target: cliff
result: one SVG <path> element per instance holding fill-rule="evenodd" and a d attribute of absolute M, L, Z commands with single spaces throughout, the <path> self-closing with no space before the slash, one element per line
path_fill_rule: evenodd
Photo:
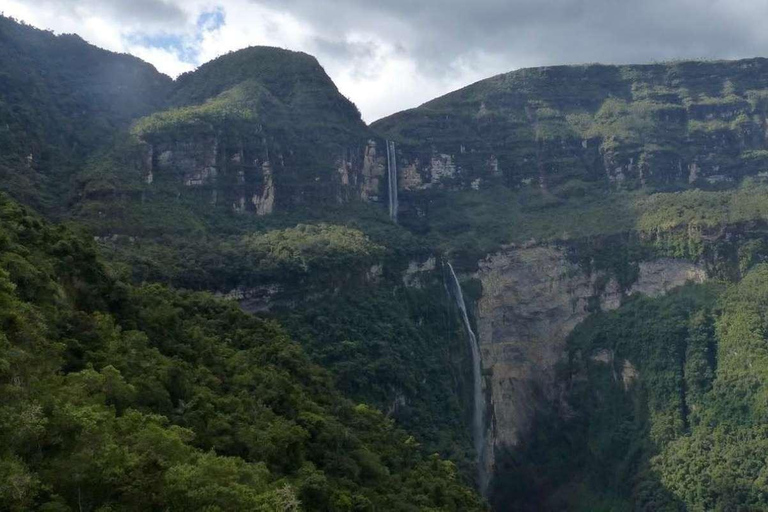
<path fill-rule="evenodd" d="M 734 181 L 764 169 L 766 154 L 766 109 L 768 61 L 760 58 L 729 62 L 688 62 L 631 66 L 583 65 L 524 69 L 486 79 L 410 110 L 374 122 L 372 128 L 401 143 L 402 188 L 416 191 L 431 188 L 540 187 L 558 195 L 581 183 L 624 188 L 681 186 L 690 184 L 705 186 Z"/>
<path fill-rule="evenodd" d="M 707 279 L 705 268 L 688 261 L 664 258 L 639 262 L 636 280 L 627 288 L 622 288 L 613 272 L 581 267 L 570 258 L 566 248 L 555 245 L 539 245 L 529 247 L 509 248 L 489 256 L 481 262 L 475 277 L 482 284 L 482 293 L 477 302 L 476 317 L 486 383 L 486 396 L 492 410 L 490 456 L 487 461 L 492 472 L 496 462 L 526 442 L 537 414 L 551 404 L 562 400 L 562 384 L 555 369 L 566 360 L 566 339 L 574 328 L 594 312 L 615 310 L 629 297 L 636 294 L 655 297 L 687 283 L 700 283 Z"/>
<path fill-rule="evenodd" d="M 120 216 L 139 198 L 139 210 L 146 204 L 174 204 L 179 197 L 188 204 L 173 206 L 184 211 L 189 204 L 192 216 L 205 219 L 217 212 L 225 216 L 232 213 L 265 216 L 274 212 L 293 213 L 357 201 L 383 202 L 386 198 L 386 153 L 383 140 L 375 136 L 362 121 L 356 107 L 340 93 L 317 61 L 309 55 L 269 47 L 253 47 L 220 57 L 181 77 L 175 82 L 164 109 L 138 120 L 133 124 L 128 145 L 116 145 L 109 153 L 94 155 L 87 170 L 78 176 L 81 216 L 99 225 L 91 210 L 97 209 L 110 217 Z M 127 203 L 115 211 L 115 199 Z"/>
<path fill-rule="evenodd" d="M 702 479 L 680 483 L 672 471 L 656 471 L 657 455 L 677 460 L 665 443 L 681 443 L 697 429 L 696 412 L 729 400 L 703 398 L 714 382 L 720 333 L 691 338 L 718 313 L 712 305 L 721 291 L 712 281 L 739 282 L 768 258 L 768 88 L 768 61 L 686 62 L 637 66 L 563 66 L 521 70 L 491 78 L 368 126 L 311 55 L 257 46 L 226 55 L 172 81 L 134 58 L 96 50 L 74 36 L 55 36 L 0 18 L 0 114 L 0 184 L 18 199 L 90 228 L 113 271 L 134 282 L 158 282 L 235 299 L 248 313 L 283 324 L 313 360 L 330 370 L 341 392 L 355 400 L 372 404 L 414 434 L 413 445 L 455 459 L 465 476 L 474 475 L 478 459 L 494 477 L 490 497 L 502 511 L 511 502 L 533 510 L 594 509 L 659 504 L 716 503 L 689 496 Z M 477 333 L 482 371 L 474 373 L 466 336 Z M 472 448 L 469 426 L 482 417 L 485 446 Z M 445 281 L 449 262 L 461 279 L 462 293 Z M 400 205 L 396 224 L 385 209 L 397 196 Z M 739 384 L 755 377 L 725 372 Z M 722 415 L 712 411 L 700 424 L 719 421 Z"/>

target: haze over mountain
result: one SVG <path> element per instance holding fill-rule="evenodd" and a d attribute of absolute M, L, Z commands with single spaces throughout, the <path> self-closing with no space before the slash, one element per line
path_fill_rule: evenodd
<path fill-rule="evenodd" d="M 369 125 L 312 54 L 267 46 L 238 48 L 173 79 L 136 57 L 96 48 L 75 35 L 57 35 L 0 17 L 0 510 L 262 510 L 267 511 L 766 510 L 768 424 L 766 326 L 768 310 L 768 60 L 682 61 L 660 64 L 549 66 L 500 73 Z M 125 10 L 140 21 L 152 2 Z"/>

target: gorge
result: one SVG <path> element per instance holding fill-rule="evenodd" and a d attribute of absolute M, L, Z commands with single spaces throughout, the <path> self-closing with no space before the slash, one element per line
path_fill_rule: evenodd
<path fill-rule="evenodd" d="M 227 54 L 173 80 L 136 58 L 101 50 L 72 35 L 57 36 L 0 16 L 0 389 L 0 482 L 0 509 L 91 510 L 499 510 L 764 510 L 768 473 L 760 455 L 768 445 L 765 336 L 768 300 L 768 60 L 690 61 L 642 65 L 549 66 L 501 74 L 367 125 L 312 55 L 255 46 Z"/>

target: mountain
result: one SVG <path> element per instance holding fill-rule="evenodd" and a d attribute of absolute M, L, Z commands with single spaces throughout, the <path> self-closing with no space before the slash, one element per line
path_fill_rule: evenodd
<path fill-rule="evenodd" d="M 94 47 L 75 35 L 56 36 L 49 32 L 22 25 L 9 18 L 0 16 L 0 120 L 0 180 L 4 189 L 45 211 L 60 212 L 70 191 L 70 182 L 87 157 L 100 147 L 111 143 L 115 134 L 127 128 L 132 120 L 156 110 L 163 104 L 172 84 L 170 78 L 157 72 L 152 66 L 132 56 L 117 54 Z"/>
<path fill-rule="evenodd" d="M 362 121 L 356 107 L 340 93 L 316 60 L 307 54 L 265 47 L 251 48 L 223 56 L 174 81 L 138 59 L 95 48 L 73 35 L 55 36 L 3 17 L 0 25 L 2 76 L 4 134 L 0 142 L 4 190 L 41 209 L 61 214 L 75 212 L 84 220 L 110 228 L 109 219 L 120 216 L 118 223 L 140 229 L 167 205 L 167 197 L 183 196 L 187 203 L 176 206 L 193 223 L 210 212 L 207 206 L 191 212 L 201 199 L 225 213 L 248 211 L 263 215 L 278 209 L 347 201 L 360 196 L 378 198 L 378 182 L 385 172 L 376 157 L 376 139 Z M 124 217 L 131 214 L 135 217 L 130 223 Z"/>
<path fill-rule="evenodd" d="M 484 80 L 413 109 L 379 120 L 371 128 L 398 142 L 402 222 L 412 229 L 461 232 L 461 221 L 450 214 L 455 209 L 434 190 L 477 190 L 486 197 L 498 189 L 515 191 L 523 205 L 558 205 L 573 197 L 592 197 L 604 190 L 658 192 L 697 188 L 704 189 L 731 188 L 746 176 L 756 176 L 765 170 L 766 133 L 765 86 L 768 75 L 768 60 L 750 59 L 731 62 L 686 62 L 633 66 L 560 66 L 519 70 Z M 507 227 L 516 215 L 504 193 L 486 202 L 496 214 L 482 221 L 497 222 L 500 211 Z M 617 231 L 633 228 L 630 221 L 615 224 Z M 579 226 L 568 225 L 567 221 L 560 233 L 579 231 Z M 494 226 L 493 231 L 510 231 L 506 226 Z"/>
<path fill-rule="evenodd" d="M 149 108 L 133 111 L 94 135 L 109 117 L 100 104 L 88 105 L 89 118 L 81 126 L 67 116 L 72 138 L 90 141 L 80 154 L 69 155 L 70 142 L 37 130 L 39 120 L 58 114 L 54 104 L 82 97 L 101 69 L 80 65 L 76 83 L 52 79 L 45 102 L 36 102 L 28 88 L 0 96 L 1 102 L 30 115 L 21 119 L 17 136 L 48 143 L 66 157 L 38 182 L 0 182 L 14 197 L 79 231 L 97 235 L 98 250 L 109 262 L 102 264 L 85 238 L 49 224 L 4 198 L 9 213 L 2 218 L 2 269 L 8 272 L 9 311 L 29 311 L 20 323 L 41 326 L 43 339 L 31 350 L 11 319 L 3 324 L 3 358 L 13 370 L 0 376 L 8 409 L 2 410 L 3 480 L 16 482 L 13 489 L 0 485 L 2 508 L 84 508 L 276 509 L 337 510 L 483 509 L 479 497 L 470 489 L 471 441 L 464 427 L 463 377 L 461 325 L 448 308 L 439 274 L 412 275 L 419 288 L 405 288 L 399 273 L 408 266 L 407 254 L 429 260 L 423 246 L 392 226 L 373 204 L 366 206 L 354 197 L 376 193 L 384 168 L 375 137 L 311 56 L 269 48 L 255 48 L 225 56 L 174 83 L 163 76 Z M 142 308 L 139 287 L 125 297 L 126 284 L 155 281 L 189 289 L 230 292 L 228 298 L 177 294 L 164 287 L 152 288 L 146 311 L 172 310 L 190 316 L 160 319 L 152 327 L 113 308 Z M 57 424 L 22 439 L 13 437 L 22 412 L 43 406 L 34 422 L 55 423 L 62 408 L 81 415 L 80 405 L 100 416 L 100 423 L 87 431 L 80 423 Z M 45 77 L 55 72 L 58 37 L 3 19 L 4 24 L 23 38 L 41 37 L 40 61 L 31 67 Z M 129 421 L 152 428 L 180 450 L 159 462 L 135 443 Z M 99 467 L 125 475 L 124 479 L 74 472 L 89 445 L 126 457 L 126 465 L 104 459 Z M 96 335 L 86 317 L 98 317 L 138 342 L 128 360 L 118 361 L 106 330 Z M 106 374 L 129 395 L 121 405 L 92 386 L 80 393 L 79 380 Z M 26 384 L 18 372 L 36 371 L 41 388 L 12 400 Z M 349 224 L 357 211 L 384 246 Z M 78 43 L 113 67 L 126 58 Z M 232 298 L 246 299 L 260 319 L 239 313 Z M 15 180 L 29 173 L 25 159 L 7 168 Z M 277 368 L 256 353 L 275 349 Z M 23 45 L 13 50 L 30 60 L 32 49 Z M 69 253 L 69 246 L 86 250 L 87 259 Z M 284 445 L 267 439 L 272 435 L 289 435 Z M 76 392 L 59 382 L 58 375 L 71 379 Z M 432 455 L 438 452 L 455 460 L 458 472 L 450 462 Z M 190 395 L 177 395 L 178 377 Z M 70 316 L 89 325 L 68 327 Z M 190 344 L 199 334 L 208 348 Z M 27 440 L 43 451 L 26 452 Z M 36 300 L 39 289 L 49 294 L 43 302 Z M 382 258 L 397 264 L 383 271 Z M 329 214 L 338 224 L 319 223 Z M 323 431 L 328 420 L 340 429 Z M 46 395 L 45 385 L 63 391 Z M 404 438 L 400 426 L 414 434 Z"/>
<path fill-rule="evenodd" d="M 766 237 L 765 130 L 766 59 L 729 62 L 687 62 L 641 66 L 565 66 L 520 70 L 483 81 L 373 124 L 372 128 L 398 143 L 401 223 L 446 252 L 465 269 L 467 281 L 476 291 L 474 317 L 482 355 L 486 403 L 490 411 L 484 463 L 496 477 L 490 497 L 498 510 L 668 510 L 760 507 L 760 488 L 752 483 L 761 472 L 744 469 L 755 460 L 741 451 L 727 463 L 704 462 L 705 445 L 722 454 L 735 449 L 737 437 L 761 444 L 761 416 L 751 404 L 738 419 L 721 408 L 734 388 L 744 390 L 733 373 L 722 350 L 732 342 L 752 354 L 748 335 L 737 343 L 726 304 L 765 286 L 762 270 L 749 270 L 763 262 Z M 711 282 L 746 283 L 724 292 Z M 762 393 L 756 387 L 742 395 L 748 404 Z M 760 305 L 747 315 L 762 315 Z"/>
<path fill-rule="evenodd" d="M 766 132 L 765 128 L 768 64 L 764 58 L 727 62 L 687 62 L 632 66 L 585 65 L 523 69 L 484 80 L 415 108 L 375 122 L 373 128 L 401 141 L 401 149 L 407 156 L 407 188 L 417 190 L 437 181 L 453 178 L 466 188 L 474 181 L 478 187 L 504 184 L 512 188 L 535 184 L 557 195 L 582 182 L 633 189 L 641 186 L 655 188 L 691 184 L 703 186 L 737 180 L 743 176 L 757 173 L 765 164 Z M 455 176 L 445 173 L 456 169 Z"/>
<path fill-rule="evenodd" d="M 9 83 L 34 71 L 41 86 L 0 94 L 0 104 L 17 119 L 13 138 L 47 145 L 58 165 L 43 166 L 12 148 L 1 186 L 20 201 L 67 225 L 55 227 L 5 198 L 0 253 L 9 303 L 21 314 L 3 324 L 2 384 L 13 405 L 0 410 L 0 435 L 10 440 L 1 470 L 30 490 L 18 507 L 57 503 L 73 508 L 80 476 L 55 480 L 56 468 L 78 468 L 87 437 L 66 437 L 59 410 L 99 410 L 107 432 L 135 434 L 98 439 L 137 464 L 114 463 L 122 472 L 107 482 L 88 476 L 88 503 L 132 508 L 143 499 L 189 509 L 301 503 L 308 510 L 472 510 L 482 506 L 471 485 L 497 510 L 761 510 L 765 500 L 764 358 L 768 247 L 766 108 L 768 61 L 679 62 L 637 66 L 564 66 L 519 70 L 483 81 L 368 126 L 311 55 L 260 46 L 229 53 L 172 82 L 133 58 L 96 50 L 69 35 L 56 37 L 2 18 L 4 33 L 39 44 L 0 44 L 34 66 L 2 68 Z M 148 459 L 130 422 L 150 427 L 180 448 L 163 460 Z M 121 64 L 148 73 L 140 82 L 118 90 L 98 83 L 99 72 Z M 21 394 L 14 368 L 38 372 L 44 387 Z M 58 42 L 70 37 L 73 75 L 57 70 Z M 34 422 L 36 451 L 12 437 L 23 420 Z M 16 327 L 35 324 L 44 331 L 34 351 Z M 114 110 L 83 99 L 88 91 L 96 98 L 134 98 Z M 142 472 L 149 463 L 154 481 L 126 484 Z M 63 108 L 81 100 L 82 118 Z"/>
<path fill-rule="evenodd" d="M 253 221 L 232 220 L 233 215 L 264 216 L 276 212 L 310 211 L 361 199 L 380 200 L 379 184 L 384 174 L 382 142 L 365 126 L 355 106 L 342 96 L 314 58 L 302 53 L 258 46 L 225 55 L 179 78 L 174 84 L 163 109 L 139 119 L 132 125 L 130 137 L 124 137 L 107 151 L 94 154 L 76 180 L 79 186 L 74 210 L 79 220 L 90 223 L 98 233 L 137 235 L 188 230 L 222 217 L 227 225 Z"/>

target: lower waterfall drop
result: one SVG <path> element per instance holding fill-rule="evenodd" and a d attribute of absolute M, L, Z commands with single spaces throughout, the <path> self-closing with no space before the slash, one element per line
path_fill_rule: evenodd
<path fill-rule="evenodd" d="M 446 262 L 450 275 L 450 293 L 453 297 L 462 315 L 462 320 L 469 340 L 472 357 L 473 381 L 473 394 L 474 406 L 472 428 L 474 445 L 478 458 L 478 480 L 481 494 L 485 495 L 489 482 L 489 477 L 485 462 L 485 439 L 486 435 L 485 424 L 485 399 L 482 387 L 482 367 L 480 350 L 477 338 L 471 326 L 459 281 L 451 264 Z"/>
<path fill-rule="evenodd" d="M 395 142 L 390 140 L 386 141 L 387 149 L 388 188 L 389 208 L 390 219 L 397 224 L 398 208 L 398 193 L 396 151 Z"/>

